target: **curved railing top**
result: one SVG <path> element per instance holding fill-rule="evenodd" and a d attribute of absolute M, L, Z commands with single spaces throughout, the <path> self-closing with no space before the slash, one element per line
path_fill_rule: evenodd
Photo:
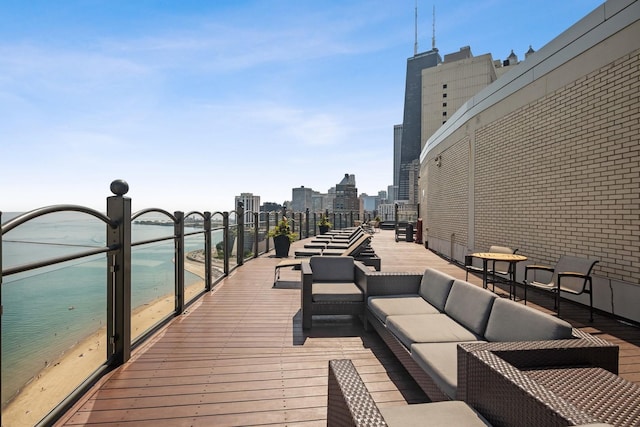
<path fill-rule="evenodd" d="M 164 215 L 168 217 L 175 223 L 177 222 L 177 218 L 172 214 L 165 210 L 158 208 L 147 208 L 139 211 L 131 215 L 131 220 L 134 220 L 145 214 L 150 213 L 159 213 Z"/>
<path fill-rule="evenodd" d="M 212 215 L 208 212 L 204 212 L 204 213 L 197 211 L 192 211 L 187 213 L 183 216 L 186 218 L 193 215 L 197 215 L 203 218 L 204 219 L 206 219 L 206 215 Z"/>
<path fill-rule="evenodd" d="M 86 207 L 78 205 L 63 204 L 39 208 L 22 214 L 8 221 L 2 225 L 2 235 L 10 231 L 18 226 L 36 218 L 52 213 L 72 211 L 87 214 L 93 216 L 113 228 L 117 228 L 118 223 L 99 211 Z"/>

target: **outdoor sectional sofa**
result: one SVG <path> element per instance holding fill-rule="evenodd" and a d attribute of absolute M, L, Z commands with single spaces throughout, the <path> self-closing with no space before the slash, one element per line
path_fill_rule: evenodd
<path fill-rule="evenodd" d="M 465 400 L 468 371 L 467 354 L 478 351 L 490 351 L 518 368 L 554 366 L 584 366 L 602 368 L 615 374 L 618 372 L 618 347 L 598 338 L 575 329 L 567 322 L 510 300 L 502 298 L 491 292 L 433 269 L 427 269 L 423 274 L 384 272 L 370 272 L 367 276 L 367 298 L 365 328 L 373 327 L 432 401 Z"/>

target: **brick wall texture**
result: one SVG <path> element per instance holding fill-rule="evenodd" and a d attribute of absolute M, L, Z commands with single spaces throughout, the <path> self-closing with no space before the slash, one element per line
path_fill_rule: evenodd
<path fill-rule="evenodd" d="M 427 212 L 429 234 L 447 240 L 455 233 L 457 243 L 467 242 L 468 215 L 468 198 L 473 196 L 474 210 L 475 249 L 486 248 L 493 244 L 501 244 L 516 248 L 533 260 L 553 265 L 563 253 L 599 259 L 595 274 L 636 284 L 640 284 L 640 49 L 570 83 L 554 92 L 475 130 L 471 156 L 469 137 L 455 142 L 442 153 L 442 167 L 434 167 L 432 159 L 428 169 Z M 473 168 L 473 192 L 469 188 L 469 168 Z"/>

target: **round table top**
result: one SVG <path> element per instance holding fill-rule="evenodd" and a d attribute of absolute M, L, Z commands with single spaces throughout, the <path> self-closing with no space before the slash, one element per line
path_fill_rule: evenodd
<path fill-rule="evenodd" d="M 471 256 L 478 258 L 497 261 L 501 261 L 516 262 L 525 261 L 528 259 L 526 256 L 515 254 L 496 253 L 484 252 L 480 252 L 478 253 L 472 253 Z"/>

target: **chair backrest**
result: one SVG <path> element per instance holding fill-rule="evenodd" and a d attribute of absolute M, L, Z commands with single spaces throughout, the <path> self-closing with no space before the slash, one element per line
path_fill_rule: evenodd
<path fill-rule="evenodd" d="M 492 245 L 487 252 L 494 253 L 514 254 L 518 251 L 512 249 L 508 247 L 502 246 Z M 511 264 L 507 262 L 496 261 L 494 265 L 494 269 L 496 272 L 507 273 L 509 270 Z"/>
<path fill-rule="evenodd" d="M 594 266 L 598 261 L 596 260 L 567 255 L 561 255 L 561 256 L 554 268 L 554 272 L 550 283 L 557 283 L 558 277 L 558 273 L 575 272 L 589 277 Z M 584 292 L 587 283 L 586 279 L 581 278 L 563 277 L 561 283 L 562 288 L 565 290 L 569 290 L 569 292 L 578 294 Z"/>
<path fill-rule="evenodd" d="M 359 255 L 369 244 L 371 239 L 371 235 L 362 235 L 355 241 L 351 244 L 349 246 L 342 254 L 344 256 L 351 256 L 355 257 Z"/>
<path fill-rule="evenodd" d="M 312 272 L 313 282 L 353 282 L 355 275 L 355 266 L 353 257 L 345 256 L 312 256 L 309 260 Z"/>

